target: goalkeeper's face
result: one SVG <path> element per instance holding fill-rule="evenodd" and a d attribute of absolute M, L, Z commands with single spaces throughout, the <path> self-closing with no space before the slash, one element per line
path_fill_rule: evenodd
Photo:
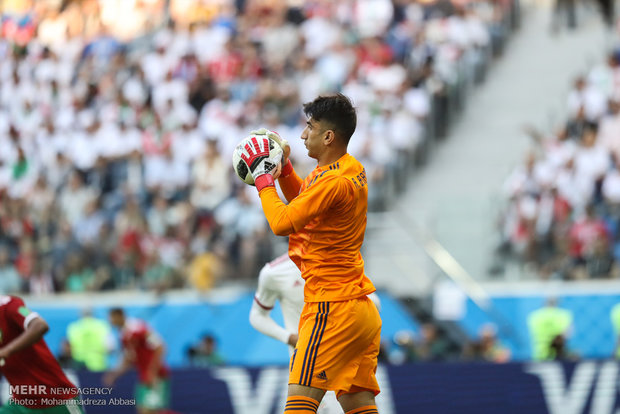
<path fill-rule="evenodd" d="M 306 122 L 306 126 L 302 133 L 301 137 L 308 151 L 308 156 L 318 160 L 327 147 L 326 145 L 328 141 L 330 130 L 327 128 L 320 122 L 311 118 Z"/>

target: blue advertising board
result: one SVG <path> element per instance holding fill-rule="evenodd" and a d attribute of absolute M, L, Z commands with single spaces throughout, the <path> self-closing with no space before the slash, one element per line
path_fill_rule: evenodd
<path fill-rule="evenodd" d="M 616 414 L 620 406 L 620 395 L 618 391 L 619 363 L 614 361 L 597 361 L 588 360 L 572 363 L 557 362 L 492 364 L 482 363 L 424 363 L 395 366 L 380 366 L 377 373 L 383 391 L 376 401 L 381 414 L 450 414 L 454 413 L 465 414 L 497 413 L 508 414 Z M 287 367 L 244 368 L 239 366 L 208 369 L 191 368 L 173 370 L 171 376 L 173 412 L 184 414 L 271 414 L 283 412 L 288 374 Z M 134 374 L 127 374 L 110 390 L 103 388 L 100 374 L 81 372 L 72 376 L 83 392 L 82 396 L 87 414 L 124 414 L 135 413 L 133 402 Z M 4 403 L 6 402 L 8 385 L 2 387 Z"/>

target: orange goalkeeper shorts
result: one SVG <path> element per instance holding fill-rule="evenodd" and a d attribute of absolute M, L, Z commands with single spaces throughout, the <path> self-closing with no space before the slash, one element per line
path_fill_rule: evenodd
<path fill-rule="evenodd" d="M 289 383 L 336 391 L 337 395 L 367 390 L 377 395 L 380 391 L 375 375 L 380 344 L 381 320 L 377 309 L 370 299 L 364 297 L 347 301 L 306 303 L 302 312 L 299 325 L 299 338 L 290 363 Z"/>

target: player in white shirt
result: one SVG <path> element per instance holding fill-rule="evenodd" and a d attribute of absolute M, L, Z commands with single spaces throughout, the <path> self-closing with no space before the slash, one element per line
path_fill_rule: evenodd
<path fill-rule="evenodd" d="M 259 273 L 258 285 L 249 317 L 250 323 L 256 330 L 279 341 L 289 345 L 289 353 L 291 356 L 298 337 L 298 325 L 304 302 L 304 281 L 301 276 L 301 272 L 288 256 L 288 253 L 278 257 L 264 266 Z M 317 413 L 323 414 L 342 413 L 342 409 L 333 391 L 328 391 L 321 402 Z M 280 326 L 271 318 L 270 313 L 277 301 L 279 301 L 284 321 L 284 327 Z M 380 303 L 377 295 L 373 293 L 368 296 L 380 310 Z"/>
<path fill-rule="evenodd" d="M 250 323 L 258 331 L 290 346 L 289 350 L 291 353 L 297 341 L 297 330 L 302 309 L 304 305 L 304 281 L 301 276 L 301 272 L 285 253 L 265 265 L 260 272 L 258 286 L 250 313 Z M 280 326 L 270 316 L 271 310 L 279 299 L 285 327 Z"/>

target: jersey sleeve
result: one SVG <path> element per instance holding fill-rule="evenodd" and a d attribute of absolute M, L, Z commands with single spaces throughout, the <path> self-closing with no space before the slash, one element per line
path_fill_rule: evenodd
<path fill-rule="evenodd" d="M 132 332 L 131 336 L 134 341 L 138 343 L 143 344 L 146 348 L 151 349 L 155 349 L 163 344 L 161 337 L 154 331 L 145 324 L 139 327 L 139 328 Z"/>
<path fill-rule="evenodd" d="M 338 203 L 345 202 L 351 198 L 352 184 L 342 177 L 330 174 L 324 176 L 325 171 L 314 179 L 309 186 L 287 205 L 281 201 L 274 187 L 265 187 L 260 193 L 261 202 L 268 222 L 274 234 L 285 236 L 300 230 L 315 217 L 328 210 Z"/>
<path fill-rule="evenodd" d="M 22 330 L 26 330 L 29 323 L 35 318 L 39 317 L 38 313 L 34 312 L 27 308 L 24 302 L 21 298 L 15 297 L 11 297 L 11 301 L 7 305 L 7 310 L 6 314 L 8 319 Z"/>
<path fill-rule="evenodd" d="M 259 275 L 257 291 L 255 292 L 254 302 L 263 309 L 269 311 L 273 308 L 278 297 L 277 291 L 272 288 L 272 279 L 273 275 L 270 271 L 270 266 L 268 264 L 264 266 Z"/>
<path fill-rule="evenodd" d="M 278 178 L 278 182 L 283 193 L 288 202 L 290 202 L 299 195 L 299 194 L 303 181 L 297 174 L 294 170 L 287 176 Z"/>
<path fill-rule="evenodd" d="M 273 273 L 269 271 L 273 268 L 268 263 L 261 271 L 259 278 L 259 282 L 256 294 L 251 308 L 249 317 L 250 323 L 256 330 L 277 340 L 286 344 L 291 333 L 281 326 L 276 323 L 271 317 L 270 313 L 278 297 L 277 289 L 272 287 L 272 282 Z"/>
<path fill-rule="evenodd" d="M 146 339 L 145 341 L 148 348 L 151 349 L 155 349 L 163 345 L 163 341 L 160 335 L 156 332 L 152 330 L 150 330 L 147 334 Z"/>

